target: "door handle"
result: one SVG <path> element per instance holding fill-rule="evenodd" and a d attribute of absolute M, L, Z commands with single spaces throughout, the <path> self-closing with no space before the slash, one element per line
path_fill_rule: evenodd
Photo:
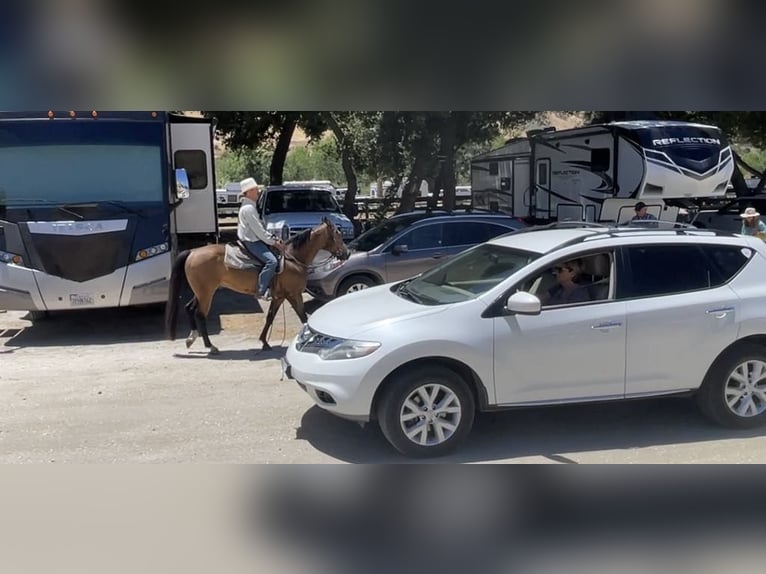
<path fill-rule="evenodd" d="M 723 318 L 727 315 L 735 310 L 734 307 L 720 307 L 722 308 L 711 309 L 706 311 L 706 314 L 715 316 L 715 318 L 719 319 Z"/>
<path fill-rule="evenodd" d="M 591 325 L 591 329 L 608 329 L 620 327 L 622 326 L 622 322 L 618 321 L 612 321 Z"/>
<path fill-rule="evenodd" d="M 432 255 L 433 260 L 434 259 L 438 259 L 444 257 L 445 254 L 443 253 L 439 253 Z"/>

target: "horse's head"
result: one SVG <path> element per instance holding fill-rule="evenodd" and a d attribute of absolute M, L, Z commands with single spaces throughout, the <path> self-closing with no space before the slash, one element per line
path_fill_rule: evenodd
<path fill-rule="evenodd" d="M 346 260 L 349 256 L 349 252 L 344 242 L 343 237 L 341 232 L 326 216 L 322 221 L 320 228 L 322 234 L 322 242 L 321 249 L 329 252 L 340 260 Z"/>

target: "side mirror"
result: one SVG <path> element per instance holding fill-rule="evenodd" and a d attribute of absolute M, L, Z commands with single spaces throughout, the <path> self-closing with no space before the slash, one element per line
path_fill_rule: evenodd
<path fill-rule="evenodd" d="M 504 309 L 506 313 L 511 314 L 538 315 L 541 311 L 541 302 L 538 297 L 527 292 L 520 291 L 509 296 L 506 302 Z"/>
<path fill-rule="evenodd" d="M 189 192 L 190 186 L 188 174 L 185 168 L 178 168 L 175 170 L 176 190 L 176 195 L 177 199 L 182 200 L 191 197 Z"/>
<path fill-rule="evenodd" d="M 408 253 L 409 250 L 407 245 L 395 245 L 392 249 L 392 251 L 391 251 L 393 255 L 399 255 L 403 254 Z"/>

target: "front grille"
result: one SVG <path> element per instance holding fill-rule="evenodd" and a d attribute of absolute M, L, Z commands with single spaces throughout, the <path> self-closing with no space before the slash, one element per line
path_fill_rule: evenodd
<path fill-rule="evenodd" d="M 29 233 L 25 223 L 23 231 L 28 249 L 32 255 L 31 266 L 50 275 L 77 282 L 85 282 L 111 273 L 118 268 L 127 266 L 130 262 L 130 253 L 133 231 L 130 227 L 126 231 L 75 236 Z"/>

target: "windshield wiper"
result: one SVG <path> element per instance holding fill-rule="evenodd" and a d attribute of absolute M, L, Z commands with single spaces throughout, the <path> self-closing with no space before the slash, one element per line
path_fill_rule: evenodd
<path fill-rule="evenodd" d="M 407 283 L 403 283 L 397 290 L 397 294 L 416 303 L 421 304 L 421 302 L 412 292 L 407 289 Z"/>
<path fill-rule="evenodd" d="M 64 208 L 91 207 L 98 207 L 99 205 L 106 204 L 119 208 L 126 212 L 143 217 L 144 217 L 144 213 L 133 208 L 129 207 L 122 202 L 113 200 L 102 200 L 98 201 L 66 204 Z"/>
<path fill-rule="evenodd" d="M 84 219 L 84 216 L 76 212 L 72 211 L 65 206 L 58 205 L 51 201 L 43 198 L 13 198 L 9 199 L 2 200 L 2 205 L 6 207 L 9 205 L 18 204 L 22 204 L 32 202 L 44 205 L 46 208 L 51 207 L 75 217 L 79 219 Z M 26 209 L 30 209 L 28 206 Z"/>

